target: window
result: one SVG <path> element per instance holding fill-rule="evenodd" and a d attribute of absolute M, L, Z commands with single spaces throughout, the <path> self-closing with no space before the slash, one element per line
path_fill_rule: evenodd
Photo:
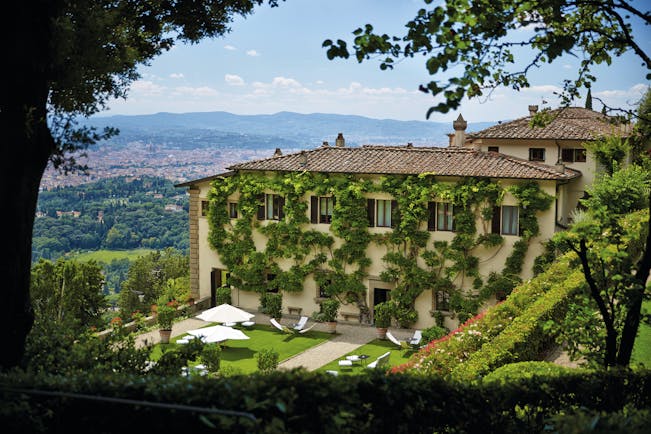
<path fill-rule="evenodd" d="M 529 160 L 532 161 L 539 161 L 544 162 L 545 160 L 545 149 L 543 148 L 529 148 Z"/>
<path fill-rule="evenodd" d="M 367 199 L 367 212 L 369 224 L 369 227 L 395 227 L 399 221 L 398 206 L 396 200 Z"/>
<path fill-rule="evenodd" d="M 333 282 L 329 279 L 325 281 L 323 285 L 318 285 L 318 297 L 321 298 L 330 298 L 330 296 L 326 291 L 326 290 L 332 283 Z"/>
<path fill-rule="evenodd" d="M 237 219 L 238 217 L 238 212 L 237 203 L 235 202 L 229 202 L 229 217 L 232 219 Z"/>
<path fill-rule="evenodd" d="M 282 220 L 284 217 L 283 209 L 285 200 L 282 196 L 274 194 L 262 194 L 258 196 L 258 204 L 257 220 Z"/>
<path fill-rule="evenodd" d="M 279 290 L 275 281 L 274 280 L 276 279 L 276 275 L 271 273 L 266 273 L 266 278 L 267 292 L 273 293 L 277 293 L 280 291 Z"/>
<path fill-rule="evenodd" d="M 376 200 L 377 213 L 376 214 L 376 227 L 391 227 L 391 200 Z"/>
<path fill-rule="evenodd" d="M 334 197 L 323 197 L 311 196 L 311 224 L 323 223 L 327 224 L 331 223 L 332 219 L 335 201 Z"/>
<path fill-rule="evenodd" d="M 207 216 L 208 212 L 209 202 L 207 201 L 201 201 L 201 216 Z"/>
<path fill-rule="evenodd" d="M 488 146 L 488 152 L 494 152 L 499 153 L 499 147 L 497 146 Z"/>
<path fill-rule="evenodd" d="M 566 149 L 562 149 L 561 154 L 561 160 L 564 162 L 571 162 L 569 163 L 578 162 L 586 162 L 586 150 L 582 148 L 568 148 Z"/>
<path fill-rule="evenodd" d="M 454 231 L 453 206 L 451 203 L 437 202 L 436 205 L 436 222 L 437 230 L 442 231 Z"/>
<path fill-rule="evenodd" d="M 446 291 L 434 291 L 434 310 L 445 311 L 450 311 L 450 294 Z"/>
<path fill-rule="evenodd" d="M 502 206 L 502 218 L 501 233 L 504 235 L 518 235 L 518 230 L 519 208 L 516 206 Z"/>

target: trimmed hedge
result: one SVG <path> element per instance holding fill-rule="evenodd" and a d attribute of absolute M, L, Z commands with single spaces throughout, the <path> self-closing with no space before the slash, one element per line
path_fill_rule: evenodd
<path fill-rule="evenodd" d="M 552 337 L 543 330 L 543 324 L 547 321 L 553 319 L 560 321 L 565 316 L 569 296 L 575 293 L 585 285 L 585 280 L 581 271 L 576 270 L 565 279 L 552 285 L 545 294 L 540 297 L 499 334 L 490 341 L 484 344 L 479 351 L 474 352 L 464 363 L 458 364 L 451 374 L 453 378 L 461 380 L 471 380 L 480 377 L 501 366 L 514 362 L 536 360 L 544 349 L 548 346 Z"/>
<path fill-rule="evenodd" d="M 538 319 L 560 314 L 560 310 L 563 306 L 564 286 L 571 283 L 567 293 L 573 292 L 577 286 L 577 274 L 570 268 L 568 258 L 561 258 L 551 265 L 546 272 L 516 287 L 506 300 L 477 315 L 446 336 L 431 342 L 413 356 L 406 364 L 393 368 L 393 372 L 415 372 L 440 375 L 447 377 L 466 363 L 485 346 L 489 355 L 478 356 L 470 374 L 460 376 L 464 378 L 474 378 L 479 371 L 484 372 L 481 357 L 487 357 L 486 363 L 490 362 L 490 369 L 514 361 L 535 359 L 543 344 L 547 338 L 539 332 Z M 487 350 L 493 346 L 491 343 L 505 333 L 499 344 L 509 346 L 496 350 Z M 522 339 L 538 339 L 521 345 Z M 554 308 L 546 309 L 547 303 L 553 303 Z M 499 351 L 499 356 L 487 356 Z M 512 353 L 510 359 L 505 352 Z"/>
<path fill-rule="evenodd" d="M 506 433 L 543 432 L 552 416 L 579 410 L 612 413 L 624 410 L 628 412 L 651 409 L 651 371 L 564 372 L 554 376 L 514 379 L 505 384 L 477 384 L 448 382 L 441 378 L 407 374 L 387 375 L 373 371 L 361 376 L 334 377 L 327 374 L 299 370 L 275 372 L 269 375 L 238 376 L 222 378 L 189 377 L 132 377 L 112 375 L 45 376 L 35 377 L 15 372 L 0 375 L 0 422 L 4 432 L 35 432 L 66 433 L 91 429 L 94 433 L 153 432 L 190 432 L 194 434 L 219 432 L 290 433 L 370 433 L 380 432 L 403 433 L 457 432 Z M 211 408 L 250 413 L 255 420 L 240 416 L 210 414 Z M 154 407 L 151 403 L 193 406 L 173 409 Z M 26 393 L 15 389 L 29 389 L 42 394 Z M 50 396 L 43 393 L 65 393 L 69 396 Z M 136 404 L 122 401 L 126 399 L 137 400 Z"/>

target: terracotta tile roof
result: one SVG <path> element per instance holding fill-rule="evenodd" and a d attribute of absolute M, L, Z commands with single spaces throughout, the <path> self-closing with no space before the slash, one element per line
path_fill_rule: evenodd
<path fill-rule="evenodd" d="M 566 180 L 581 176 L 580 172 L 567 168 L 561 173 L 552 166 L 520 159 L 507 155 L 464 148 L 407 147 L 366 145 L 362 147 L 326 147 L 237 164 L 229 167 L 229 170 L 292 171 L 306 171 L 328 173 L 385 174 L 411 174 L 432 173 L 439 176 L 479 177 L 554 180 Z"/>
<path fill-rule="evenodd" d="M 467 134 L 467 138 L 497 139 L 557 139 L 594 140 L 596 136 L 615 134 L 627 136 L 631 130 L 612 122 L 612 118 L 595 111 L 578 107 L 569 107 L 549 111 L 553 120 L 544 127 L 530 127 L 531 116 L 525 117 L 493 126 L 477 132 Z"/>

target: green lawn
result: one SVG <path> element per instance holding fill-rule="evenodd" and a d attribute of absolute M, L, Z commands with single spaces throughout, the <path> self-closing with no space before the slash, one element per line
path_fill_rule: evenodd
<path fill-rule="evenodd" d="M 280 362 L 307 349 L 330 339 L 335 335 L 316 331 L 310 331 L 304 334 L 289 335 L 278 331 L 274 327 L 258 324 L 249 329 L 242 329 L 246 335 L 251 338 L 247 340 L 231 340 L 222 345 L 221 364 L 221 369 L 231 369 L 244 374 L 251 373 L 257 371 L 257 361 L 254 354 L 263 349 L 272 349 L 279 353 Z M 159 344 L 154 347 L 151 358 L 154 362 L 160 357 L 163 344 Z M 172 339 L 172 342 L 183 337 L 179 336 Z M 170 346 L 177 346 L 171 342 Z"/>
<path fill-rule="evenodd" d="M 636 340 L 632 356 L 632 365 L 639 363 L 644 364 L 646 368 L 651 368 L 651 326 L 643 322 L 641 322 L 639 329 L 638 336 Z M 647 301 L 643 303 L 642 311 L 651 312 L 651 301 Z"/>
<path fill-rule="evenodd" d="M 396 345 L 386 340 L 376 339 L 339 359 L 333 361 L 318 369 L 317 371 L 324 371 L 328 370 L 337 371 L 343 374 L 361 375 L 367 368 L 364 366 L 372 362 L 387 351 L 391 351 L 388 362 L 389 366 L 394 366 L 402 364 L 408 361 L 409 357 L 415 352 L 412 351 L 399 349 Z M 339 367 L 338 361 L 349 355 L 361 355 L 364 354 L 369 356 L 364 364 L 354 363 L 352 367 Z"/>
<path fill-rule="evenodd" d="M 91 260 L 108 264 L 115 259 L 128 259 L 132 261 L 153 251 L 152 249 L 139 248 L 141 249 L 123 250 L 103 250 L 84 252 L 70 255 L 76 260 L 84 262 Z"/>

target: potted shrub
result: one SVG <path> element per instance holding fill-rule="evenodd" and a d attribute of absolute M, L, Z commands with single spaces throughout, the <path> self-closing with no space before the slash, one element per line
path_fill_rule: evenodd
<path fill-rule="evenodd" d="M 266 293 L 262 295 L 261 304 L 261 312 L 276 320 L 280 320 L 282 316 L 282 294 L 278 293 Z"/>
<path fill-rule="evenodd" d="M 391 323 L 391 307 L 388 302 L 383 302 L 377 304 L 374 309 L 374 323 L 376 328 L 378 339 L 385 339 L 387 330 Z"/>
<path fill-rule="evenodd" d="M 336 333 L 336 320 L 340 304 L 338 300 L 332 298 L 325 300 L 321 303 L 321 312 L 317 316 L 318 320 L 326 323 L 327 330 L 331 333 Z"/>
<path fill-rule="evenodd" d="M 161 341 L 161 343 L 168 343 L 171 335 L 173 321 L 176 315 L 176 309 L 173 305 L 165 304 L 158 306 L 157 311 L 157 322 L 159 326 L 159 330 Z"/>

